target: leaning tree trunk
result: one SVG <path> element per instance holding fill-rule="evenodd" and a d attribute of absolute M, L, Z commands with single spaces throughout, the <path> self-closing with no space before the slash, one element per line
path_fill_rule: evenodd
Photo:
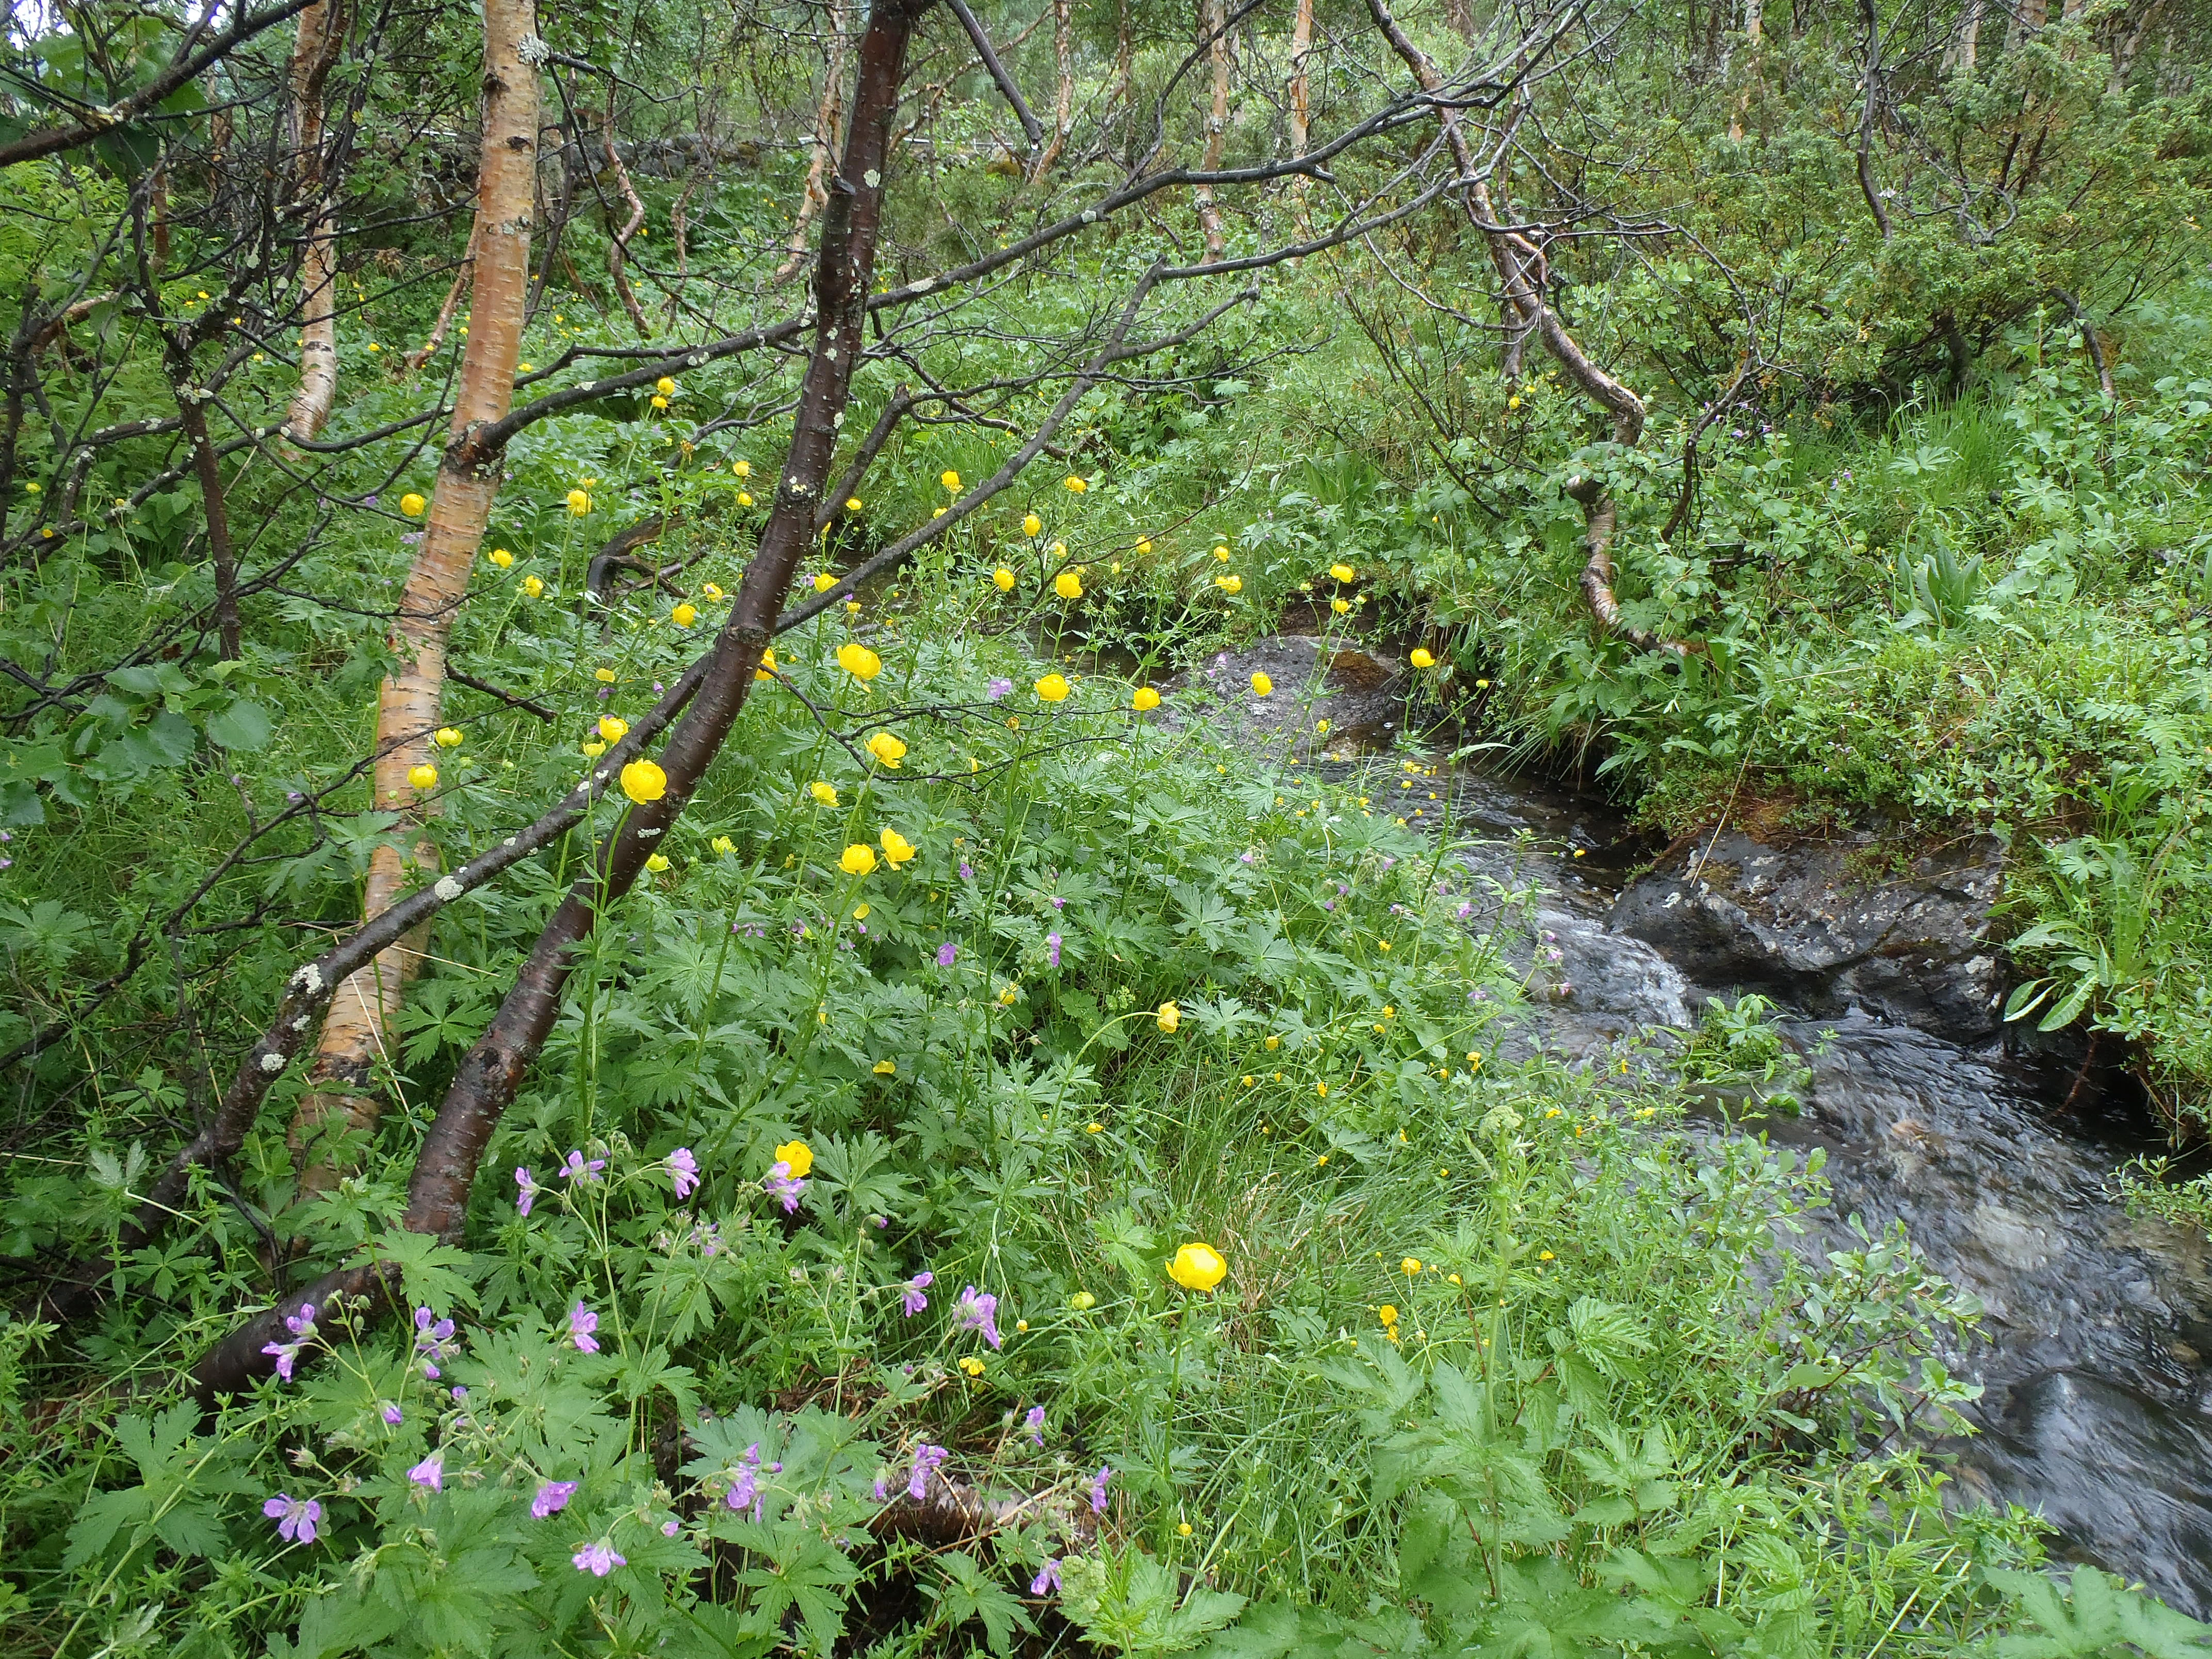
<path fill-rule="evenodd" d="M 325 121 L 324 86 L 343 40 L 344 23 L 338 0 L 316 0 L 300 14 L 290 72 L 295 123 L 298 199 L 308 204 L 314 217 L 303 252 L 300 380 L 285 423 L 285 434 L 296 441 L 310 441 L 319 435 L 333 407 L 337 372 L 335 315 L 337 221 L 326 192 L 323 153 Z"/>
<path fill-rule="evenodd" d="M 530 266 L 538 119 L 538 66 L 544 49 L 535 33 L 534 0 L 485 0 L 484 105 L 475 234 L 474 302 L 447 449 L 435 483 L 420 550 L 399 600 L 391 641 L 401 666 L 381 687 L 373 774 L 374 806 L 415 822 L 424 809 L 409 781 L 410 769 L 429 761 L 439 717 L 447 639 L 498 491 L 499 459 L 481 454 L 471 436 L 508 414 L 520 351 Z M 325 1188 L 333 1178 L 324 1145 L 332 1134 L 373 1127 L 380 1111 L 374 1079 L 415 952 L 400 945 L 350 977 L 331 1000 L 313 1070 L 289 1138 L 304 1188 Z M 408 858 L 387 842 L 373 854 L 363 902 L 364 916 L 374 917 L 392 903 L 433 856 L 426 845 Z"/>
<path fill-rule="evenodd" d="M 1545 259 L 1541 250 L 1523 236 L 1505 228 L 1494 211 L 1484 178 L 1457 112 L 1449 101 L 1438 100 L 1437 114 L 1460 177 L 1469 181 L 1462 199 L 1470 223 L 1486 241 L 1501 276 L 1505 299 L 1583 394 L 1611 417 L 1613 441 L 1626 450 L 1638 446 L 1646 414 L 1640 400 L 1626 386 L 1599 368 L 1571 335 L 1545 299 Z M 1579 583 L 1593 617 L 1603 630 L 1644 647 L 1686 656 L 1690 647 L 1627 624 L 1614 594 L 1611 552 L 1619 513 L 1611 492 L 1599 478 L 1578 477 L 1569 481 L 1568 491 L 1584 512 L 1586 562 Z M 1370 15 L 1425 92 L 1436 95 L 1444 85 L 1436 66 L 1399 25 L 1385 0 L 1368 0 Z"/>
<path fill-rule="evenodd" d="M 604 908 L 623 896 L 701 782 L 743 706 L 812 532 L 860 356 L 881 221 L 884 173 L 912 27 L 931 0 L 877 0 L 868 16 L 842 161 L 828 188 L 815 283 L 816 335 L 794 420 L 793 438 L 766 526 L 692 698 L 659 758 L 665 793 L 632 807 L 541 933 L 489 1027 L 462 1061 L 416 1158 L 402 1228 L 457 1241 L 464 1235 L 467 1198 L 488 1142 L 551 1031 L 580 948 Z M 191 1381 L 202 1400 L 238 1391 L 273 1368 L 263 1348 L 282 1333 L 282 1310 L 271 1310 L 240 1326 L 197 1364 Z M 323 1310 L 383 1287 L 377 1304 L 388 1306 L 394 1283 L 374 1266 L 343 1269 L 284 1299 L 287 1309 L 309 1300 Z"/>
<path fill-rule="evenodd" d="M 1051 139 L 1030 167 L 1029 182 L 1034 184 L 1044 179 L 1064 151 L 1072 129 L 1074 81 L 1071 20 L 1071 0 L 1053 0 L 1053 9 L 1056 80 L 1054 127 Z"/>

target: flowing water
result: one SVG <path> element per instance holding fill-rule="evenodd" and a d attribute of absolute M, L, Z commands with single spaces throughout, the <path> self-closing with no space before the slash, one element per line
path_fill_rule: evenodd
<path fill-rule="evenodd" d="M 1900 1219 L 1935 1268 L 1980 1297 L 1986 1310 L 1978 1339 L 1946 1363 L 1985 1390 L 1971 1413 L 1984 1432 L 1953 1446 L 1960 1488 L 1975 1496 L 2037 1510 L 2059 1530 L 2055 1549 L 2141 1580 L 2178 1608 L 2212 1618 L 2212 1247 L 2201 1231 L 2130 1216 L 2116 1197 L 2116 1169 L 2154 1144 L 2124 1108 L 2082 1097 L 2079 1113 L 2065 1110 L 2071 1073 L 2014 1059 L 1997 1043 L 1971 1050 L 1851 1008 L 1840 1018 L 1781 1021 L 1814 1071 L 1802 1115 L 1759 1124 L 1774 1142 L 1825 1148 L 1833 1204 L 1820 1219 L 1841 1249 L 1851 1214 L 1876 1227 Z M 1622 880 L 1652 850 L 1601 803 L 1553 790 L 1443 771 L 1400 791 L 1401 772 L 1370 760 L 1359 767 L 1365 788 L 1395 794 L 1410 818 L 1480 840 L 1465 857 L 1471 872 L 1514 886 L 1540 883 L 1531 968 L 1540 996 L 1512 1042 L 1592 1058 L 1642 1029 L 1689 1027 L 1703 1001 L 1735 988 L 1690 983 L 1651 945 L 1608 931 L 1607 916 Z"/>

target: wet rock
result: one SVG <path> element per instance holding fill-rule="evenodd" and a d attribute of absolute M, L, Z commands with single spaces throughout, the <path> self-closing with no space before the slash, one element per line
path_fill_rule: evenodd
<path fill-rule="evenodd" d="M 1898 1022 L 1961 1042 L 1983 1041 L 1999 1029 L 2004 979 L 2002 953 L 1988 940 L 1990 909 L 2003 875 L 2001 846 L 1992 836 L 1978 836 L 1926 853 L 1905 871 L 1885 872 L 1869 866 L 1867 846 L 1815 842 L 1783 849 L 1730 830 L 1715 840 L 1696 839 L 1622 894 L 1609 921 L 1614 931 L 1658 946 L 1696 982 L 1768 991 L 1817 1014 L 1836 1014 L 1857 1003 Z"/>
<path fill-rule="evenodd" d="M 1183 679 L 1174 697 L 1179 708 L 1194 712 L 1210 695 L 1213 717 L 1231 727 L 1240 738 L 1281 749 L 1300 757 L 1321 751 L 1347 755 L 1393 742 L 1403 720 L 1408 683 L 1403 674 L 1362 649 L 1331 647 L 1313 637 L 1276 635 L 1219 653 Z M 1255 672 L 1267 674 L 1273 688 L 1265 698 L 1255 694 L 1250 681 Z"/>
<path fill-rule="evenodd" d="M 1968 1486 L 2016 1492 L 2022 1470 L 2032 1470 L 2036 1505 L 2071 1551 L 2150 1583 L 2172 1604 L 2199 1618 L 2212 1613 L 2212 1595 L 2207 1595 L 2202 1565 L 2212 1559 L 2212 1419 L 2090 1372 L 2054 1369 L 2013 1387 L 2002 1415 L 1967 1455 Z"/>

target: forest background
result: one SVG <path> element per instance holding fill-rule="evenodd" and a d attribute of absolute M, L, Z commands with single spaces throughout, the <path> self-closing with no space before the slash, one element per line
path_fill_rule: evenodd
<path fill-rule="evenodd" d="M 1968 1394 L 1939 1359 L 1975 1311 L 1893 1235 L 1819 1260 L 1782 1248 L 1822 1191 L 1817 1164 L 1682 1125 L 1684 1091 L 1773 1055 L 1742 1024 L 1598 1068 L 1504 1060 L 1532 895 L 1476 880 L 1393 800 L 1456 759 L 1553 770 L 1610 790 L 1655 828 L 2005 838 L 2015 1022 L 2109 1040 L 2178 1139 L 2207 1115 L 2208 427 L 2205 19 L 2188 0 L 1887 0 L 1414 7 L 1333 0 L 635 7 L 306 0 L 198 8 L 94 3 L 15 8 L 0 54 L 0 939 L 10 1312 L 0 1317 L 0 1648 L 27 1654 L 816 1652 L 2196 1653 L 2204 1631 L 2085 1565 L 2052 1575 L 2033 1519 L 1954 1503 L 1925 1442 Z M 1256 755 L 1237 720 L 1179 678 L 1215 648 L 1287 629 L 1407 665 L 1405 748 L 1352 769 Z"/>

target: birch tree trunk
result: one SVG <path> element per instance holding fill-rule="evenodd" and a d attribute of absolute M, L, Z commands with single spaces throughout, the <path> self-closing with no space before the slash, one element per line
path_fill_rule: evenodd
<path fill-rule="evenodd" d="M 313 221 L 303 253 L 300 380 L 284 423 L 287 436 L 298 441 L 312 440 L 320 433 L 333 407 L 337 374 L 335 315 L 337 222 L 326 198 L 323 151 L 325 131 L 324 85 L 343 39 L 344 21 L 337 0 L 317 0 L 300 14 L 290 69 L 298 198 L 313 203 Z"/>
<path fill-rule="evenodd" d="M 481 455 L 474 434 L 509 413 L 529 281 L 539 113 L 538 71 L 545 50 L 535 32 L 534 0 L 485 0 L 483 133 L 475 232 L 474 300 L 453 415 L 419 551 L 399 600 L 391 642 L 401 666 L 381 687 L 373 775 L 373 805 L 412 823 L 434 807 L 434 795 L 419 795 L 409 781 L 410 769 L 430 761 L 439 719 L 447 639 L 499 489 L 498 458 Z M 384 952 L 337 989 L 326 1016 L 310 1081 L 288 1137 L 305 1191 L 325 1189 L 336 1179 L 322 1146 L 332 1134 L 373 1127 L 380 1111 L 373 1081 L 415 952 L 403 944 Z M 365 918 L 389 907 L 432 859 L 426 845 L 406 858 L 387 842 L 372 856 L 363 902 Z"/>
<path fill-rule="evenodd" d="M 1212 72 L 1212 102 L 1201 165 L 1208 172 L 1218 168 L 1224 152 L 1227 118 L 1230 70 L 1225 0 L 1200 0 L 1199 15 L 1200 39 L 1209 40 Z M 1225 244 L 1222 222 L 1211 185 L 1194 186 L 1194 198 L 1204 239 L 1205 253 L 1209 261 L 1222 258 Z"/>
<path fill-rule="evenodd" d="M 813 544 L 815 519 L 830 471 L 863 337 L 881 222 L 884 174 L 913 25 L 930 0 L 874 0 L 860 47 L 850 126 L 823 220 L 815 285 L 816 334 L 794 419 L 793 435 L 765 527 L 690 702 L 659 757 L 665 793 L 631 809 L 544 927 L 488 1028 L 464 1059 L 418 1153 L 401 1228 L 457 1242 L 464 1234 L 467 1197 L 489 1140 L 553 1027 L 578 949 L 605 908 L 629 892 L 652 853 L 702 781 L 753 687 L 756 672 L 800 563 Z M 241 1390 L 253 1378 L 271 1374 L 271 1330 L 282 1334 L 283 1305 L 239 1325 L 195 1365 L 190 1384 L 201 1401 Z M 287 1307 L 306 1301 L 327 1312 L 359 1296 L 388 1310 L 394 1284 L 376 1264 L 341 1269 L 284 1300 Z M 520 295 L 527 250 L 512 286 Z"/>

